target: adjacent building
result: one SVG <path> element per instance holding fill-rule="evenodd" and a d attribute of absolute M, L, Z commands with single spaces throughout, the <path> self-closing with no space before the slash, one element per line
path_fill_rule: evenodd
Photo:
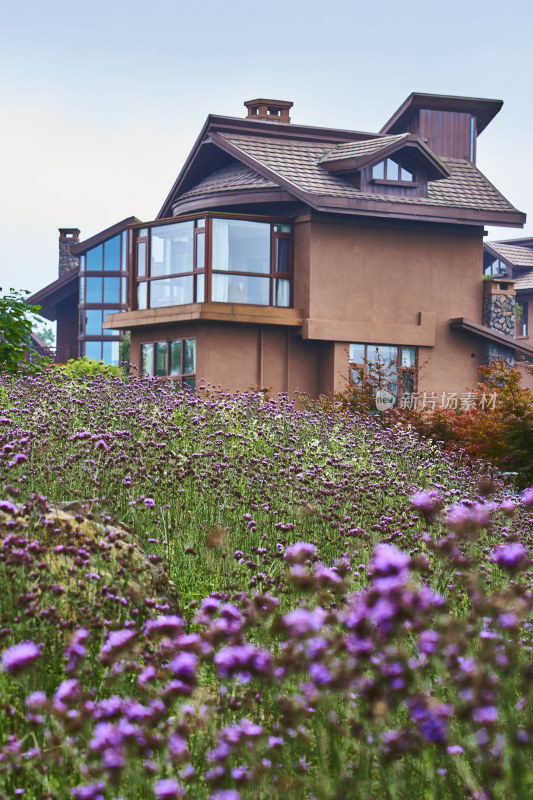
<path fill-rule="evenodd" d="M 276 392 L 319 394 L 341 389 L 350 374 L 349 363 L 371 363 L 378 355 L 390 365 L 392 393 L 457 392 L 475 384 L 478 365 L 498 351 L 510 357 L 516 352 L 533 357 L 533 347 L 511 327 L 498 329 L 500 303 L 493 299 L 513 288 L 505 275 L 497 272 L 484 281 L 484 225 L 522 227 L 526 216 L 511 205 L 476 166 L 476 139 L 502 107 L 502 101 L 412 93 L 377 134 L 294 124 L 290 120 L 291 102 L 261 99 L 246 102 L 246 119 L 210 115 L 155 220 L 141 223 L 132 217 L 80 244 L 77 230 L 62 229 L 60 242 L 70 239 L 68 266 L 58 280 L 29 299 L 42 305 L 44 316 L 58 320 L 58 345 L 78 348 L 79 354 L 116 361 L 122 330 L 131 331 L 131 361 L 144 373 L 166 377 L 194 388 L 200 380 L 230 391 L 269 387 Z"/>

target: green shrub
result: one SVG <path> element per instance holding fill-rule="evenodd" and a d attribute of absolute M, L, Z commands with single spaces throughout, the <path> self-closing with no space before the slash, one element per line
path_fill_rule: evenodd
<path fill-rule="evenodd" d="M 124 371 L 119 367 L 115 365 L 105 364 L 106 363 L 85 357 L 77 359 L 70 359 L 66 365 L 59 367 L 68 377 L 75 378 L 93 378 L 99 376 L 115 377 L 125 379 Z"/>

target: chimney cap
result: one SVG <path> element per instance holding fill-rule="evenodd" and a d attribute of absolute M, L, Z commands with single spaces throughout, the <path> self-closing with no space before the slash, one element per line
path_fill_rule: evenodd
<path fill-rule="evenodd" d="M 247 119 L 251 119 L 274 122 L 290 123 L 289 111 L 293 106 L 293 102 L 280 100 L 262 98 L 258 98 L 253 100 L 245 101 L 244 104 L 248 110 Z"/>
<path fill-rule="evenodd" d="M 59 228 L 60 239 L 72 239 L 79 242 L 80 229 L 76 228 Z"/>

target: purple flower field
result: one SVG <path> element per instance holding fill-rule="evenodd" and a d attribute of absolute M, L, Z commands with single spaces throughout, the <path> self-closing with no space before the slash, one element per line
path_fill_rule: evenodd
<path fill-rule="evenodd" d="M 196 398 L 162 382 L 97 378 L 71 380 L 55 370 L 42 376 L 0 379 L 0 709 L 0 798 L 32 800 L 175 800 L 261 800 L 266 798 L 388 800 L 415 798 L 496 800 L 533 797 L 533 695 L 532 618 L 533 490 L 511 497 L 487 466 L 444 454 L 406 429 L 383 428 L 378 418 L 299 410 L 284 397 L 274 401 L 256 393 L 235 397 L 206 392 Z"/>

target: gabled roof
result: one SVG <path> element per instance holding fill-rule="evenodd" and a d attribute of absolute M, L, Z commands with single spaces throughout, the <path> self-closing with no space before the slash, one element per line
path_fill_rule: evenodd
<path fill-rule="evenodd" d="M 435 179 L 449 177 L 450 173 L 441 159 L 436 156 L 424 143 L 419 137 L 408 133 L 391 136 L 385 136 L 374 139 L 337 145 L 327 152 L 318 162 L 330 172 L 341 172 L 356 171 L 376 163 L 395 154 L 407 150 L 416 150 L 422 158 L 431 177 Z"/>
<path fill-rule="evenodd" d="M 496 257 L 501 258 L 507 262 L 512 266 L 518 268 L 533 267 L 533 247 L 521 246 L 508 244 L 501 242 L 485 242 L 485 249 Z"/>
<path fill-rule="evenodd" d="M 415 115 L 420 109 L 469 113 L 476 117 L 477 135 L 483 131 L 500 110 L 503 104 L 503 100 L 497 100 L 459 96 L 441 95 L 413 92 L 405 101 L 382 128 L 380 133 L 396 133 L 405 131 L 411 117 Z"/>
<path fill-rule="evenodd" d="M 533 270 L 532 270 L 521 273 L 517 278 L 516 276 L 514 283 L 514 287 L 516 291 L 533 291 Z"/>
<path fill-rule="evenodd" d="M 522 226 L 526 216 L 509 203 L 472 163 L 458 159 L 439 158 L 417 137 L 404 133 L 398 136 L 388 137 L 354 131 L 313 128 L 223 117 L 209 117 L 198 139 L 159 214 L 157 219 L 172 216 L 172 207 L 184 197 L 199 197 L 201 192 L 213 195 L 218 181 L 222 192 L 230 192 L 229 183 L 242 181 L 245 189 L 267 188 L 272 184 L 283 192 L 285 197 L 295 199 L 320 212 L 401 218 L 475 225 L 491 224 Z M 427 197 L 396 194 L 356 189 L 350 181 L 325 169 L 336 151 L 365 163 L 397 147 L 407 145 L 418 148 L 439 179 L 428 182 Z M 236 169 L 235 162 L 245 166 L 246 172 Z"/>

